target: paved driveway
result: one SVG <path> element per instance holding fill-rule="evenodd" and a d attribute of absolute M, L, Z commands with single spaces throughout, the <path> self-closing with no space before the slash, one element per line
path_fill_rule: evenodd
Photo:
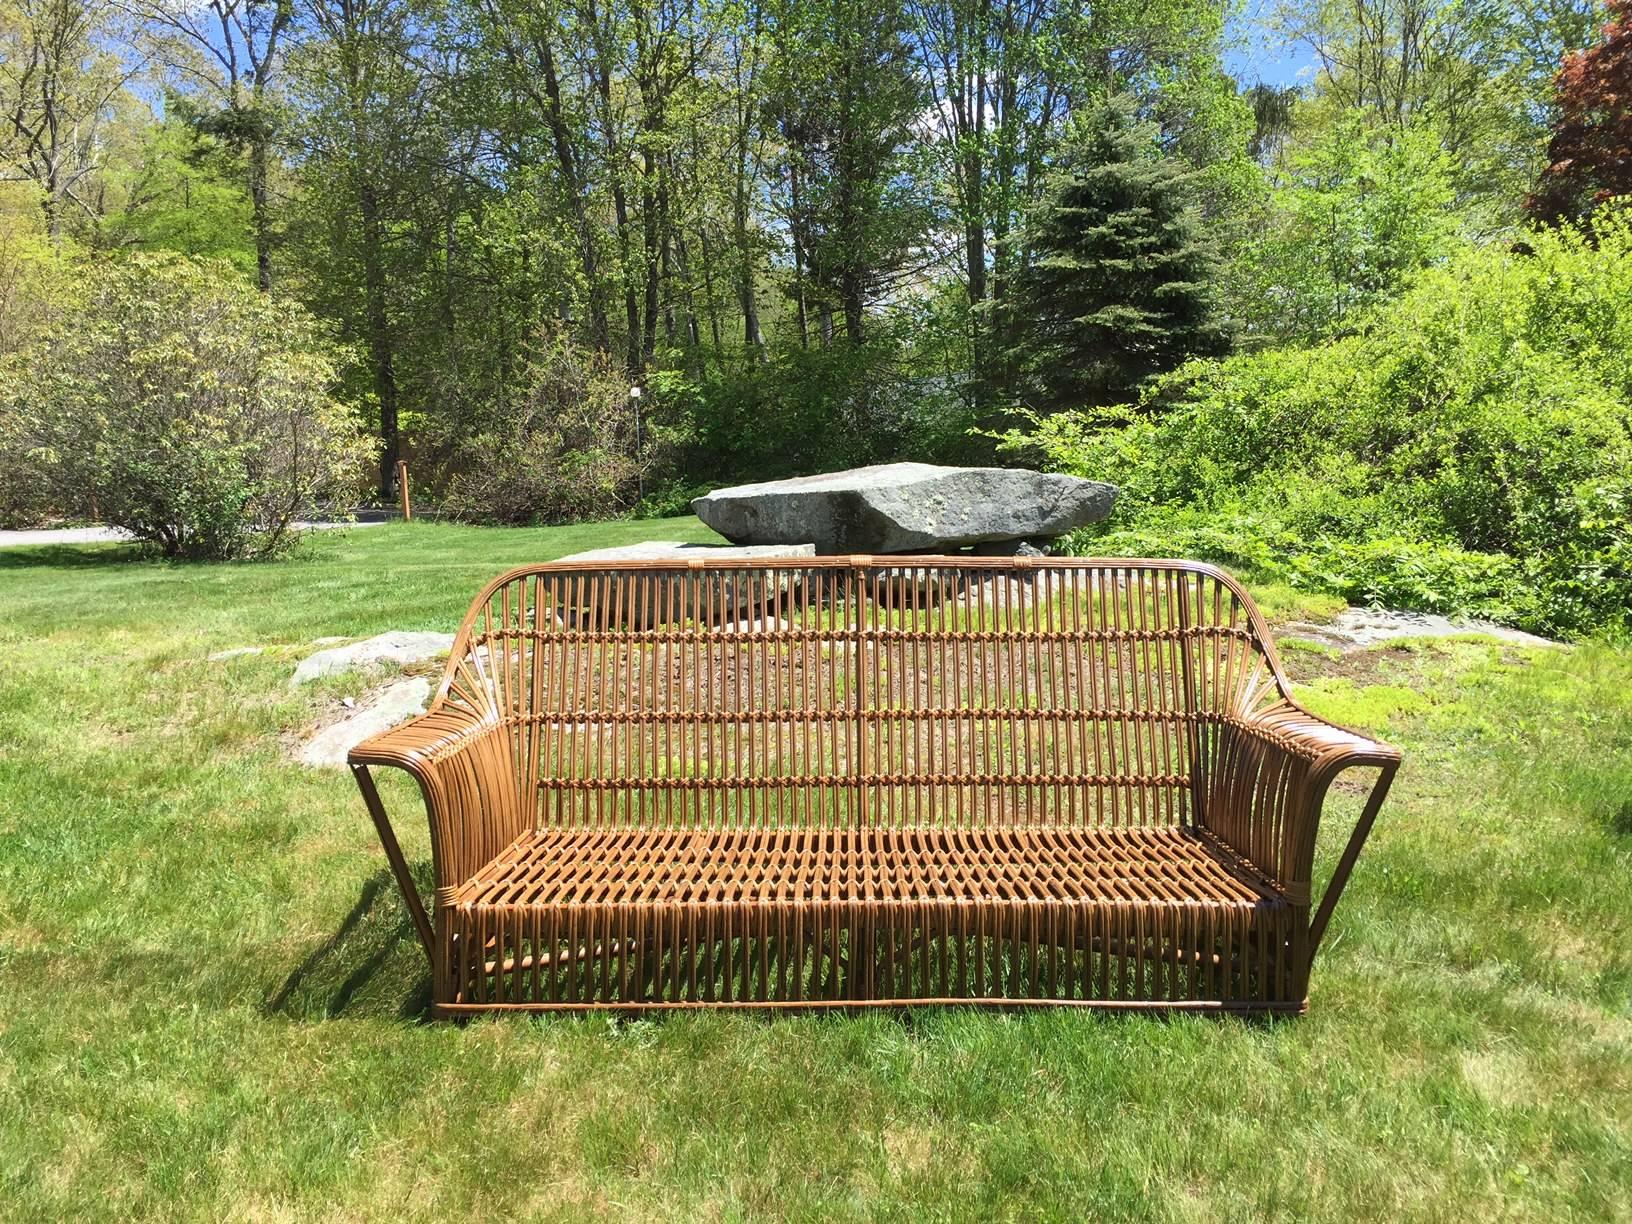
<path fill-rule="evenodd" d="M 0 531 L 0 548 L 39 545 L 74 544 L 128 541 L 131 537 L 121 529 L 101 526 L 70 528 L 10 531 Z M 337 523 L 333 522 L 297 522 L 296 527 L 305 530 L 315 530 L 371 527 L 382 525 L 378 522 Z"/>

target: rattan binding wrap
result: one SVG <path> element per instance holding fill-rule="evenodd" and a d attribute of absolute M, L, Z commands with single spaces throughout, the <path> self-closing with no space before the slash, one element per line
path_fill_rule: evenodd
<path fill-rule="evenodd" d="M 353 749 L 350 762 L 432 963 L 436 1014 L 503 1009 L 862 1005 L 961 1002 L 1302 1011 L 1319 939 L 1400 762 L 1397 751 L 1323 722 L 1295 704 L 1263 619 L 1234 579 L 1205 564 L 1138 560 L 830 557 L 793 562 L 526 567 L 499 577 L 473 603 L 428 713 Z M 436 892 L 429 913 L 417 893 L 368 768 L 398 766 L 419 780 L 428 813 Z M 1316 827 L 1332 778 L 1351 765 L 1378 768 L 1370 798 L 1318 909 L 1310 898 Z"/>

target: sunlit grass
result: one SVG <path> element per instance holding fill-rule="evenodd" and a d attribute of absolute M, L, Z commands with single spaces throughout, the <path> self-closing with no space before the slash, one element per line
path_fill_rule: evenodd
<path fill-rule="evenodd" d="M 194 567 L 127 561 L 117 547 L 0 553 L 0 1215 L 12 1218 L 792 1217 L 797 1218 L 1616 1218 L 1632 1198 L 1632 652 L 1592 644 L 1563 653 L 1468 641 L 1372 652 L 1340 671 L 1324 653 L 1287 654 L 1311 705 L 1401 744 L 1409 760 L 1316 962 L 1309 1017 L 1282 1023 L 956 1010 L 853 1016 L 683 1015 L 624 1024 L 597 1017 L 423 1024 L 428 974 L 349 777 L 289 765 L 279 739 L 309 721 L 324 698 L 363 691 L 356 676 L 296 692 L 288 673 L 314 637 L 454 627 L 479 584 L 506 566 L 646 538 L 709 539 L 690 519 L 521 532 L 410 524 L 318 540 L 289 564 Z M 426 854 L 411 788 L 394 780 L 388 791 L 416 861 Z M 1327 872 L 1361 801 L 1343 789 L 1321 843 Z M 266 644 L 268 652 L 209 663 L 211 651 Z M 1291 595 L 1271 596 L 1280 617 L 1310 615 Z"/>

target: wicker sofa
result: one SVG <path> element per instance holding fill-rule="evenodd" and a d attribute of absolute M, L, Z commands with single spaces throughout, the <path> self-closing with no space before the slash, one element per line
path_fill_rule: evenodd
<path fill-rule="evenodd" d="M 1234 579 L 1205 564 L 1139 560 L 830 557 L 786 562 L 529 566 L 494 579 L 473 602 L 428 713 L 355 747 L 349 761 L 432 965 L 436 1015 L 493 1009 L 861 1006 L 958 1002 L 1294 1012 L 1305 1009 L 1312 958 L 1400 761 L 1397 751 L 1321 721 L 1295 704 L 1264 620 Z M 370 771 L 397 766 L 418 780 L 428 814 L 435 892 L 428 910 L 418 894 Z M 1350 766 L 1375 767 L 1377 778 L 1318 907 L 1310 896 L 1316 832 L 1332 779 Z"/>

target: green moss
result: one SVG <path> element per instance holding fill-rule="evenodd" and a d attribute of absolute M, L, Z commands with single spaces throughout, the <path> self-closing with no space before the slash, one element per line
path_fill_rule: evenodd
<path fill-rule="evenodd" d="M 1385 731 L 1397 716 L 1422 711 L 1432 703 L 1429 698 L 1411 688 L 1393 684 L 1360 685 L 1346 677 L 1326 677 L 1298 689 L 1300 699 L 1313 711 L 1341 725 Z"/>
<path fill-rule="evenodd" d="M 1332 644 L 1293 637 L 1279 638 L 1276 644 L 1282 655 L 1295 654 L 1309 655 L 1327 659 L 1342 658 L 1342 651 Z"/>

